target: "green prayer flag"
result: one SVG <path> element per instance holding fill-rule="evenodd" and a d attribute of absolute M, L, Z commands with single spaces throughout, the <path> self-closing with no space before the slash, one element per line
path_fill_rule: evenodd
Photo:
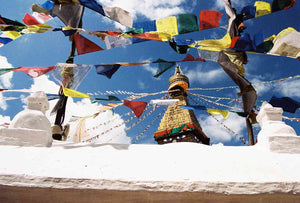
<path fill-rule="evenodd" d="M 95 98 L 94 102 L 93 100 L 92 103 L 96 103 L 100 101 L 122 101 L 120 99 L 115 96 L 109 95 L 107 99 L 105 98 Z"/>
<path fill-rule="evenodd" d="M 152 63 L 159 63 L 159 66 L 157 71 L 155 75 L 153 76 L 157 78 L 158 77 L 166 71 L 172 67 L 176 65 L 176 62 L 169 62 L 162 59 L 159 59 L 156 61 Z"/>
<path fill-rule="evenodd" d="M 178 30 L 179 34 L 187 33 L 192 32 L 200 30 L 199 29 L 197 21 L 197 19 L 196 15 L 192 14 L 179 14 L 178 17 Z"/>
<path fill-rule="evenodd" d="M 15 69 L 17 68 L 2 68 L 4 69 L 0 69 L 0 75 L 2 75 L 9 72 L 14 70 Z"/>

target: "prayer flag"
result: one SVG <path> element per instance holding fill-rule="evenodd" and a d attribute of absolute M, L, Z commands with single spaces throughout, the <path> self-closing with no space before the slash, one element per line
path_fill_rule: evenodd
<path fill-rule="evenodd" d="M 131 39 L 123 37 L 116 37 L 110 36 L 106 36 L 105 39 L 105 43 L 107 51 L 109 49 L 110 49 L 114 48 L 128 45 L 132 44 L 132 43 Z"/>
<path fill-rule="evenodd" d="M 280 107 L 286 112 L 295 113 L 298 108 L 300 107 L 300 103 L 294 100 L 289 97 L 286 97 L 278 98 L 274 96 L 273 96 L 269 102 L 272 106 L 276 107 Z"/>
<path fill-rule="evenodd" d="M 177 53 L 182 54 L 186 54 L 188 51 L 190 47 L 187 45 L 177 45 L 177 43 L 175 39 L 174 38 L 170 40 L 169 39 L 169 44 L 173 50 L 175 50 Z"/>
<path fill-rule="evenodd" d="M 112 64 L 114 65 L 95 65 L 96 70 L 97 74 L 104 75 L 108 78 L 110 79 L 114 73 L 118 70 L 121 65 L 117 64 Z"/>
<path fill-rule="evenodd" d="M 64 95 L 52 94 L 46 94 L 48 101 L 62 98 L 63 96 Z"/>
<path fill-rule="evenodd" d="M 27 25 L 36 25 L 41 24 L 41 23 L 37 21 L 34 17 L 27 13 L 26 13 L 24 17 L 23 22 Z"/>
<path fill-rule="evenodd" d="M 7 37 L 7 36 L 3 34 L 1 35 L 0 36 L 0 41 L 2 44 L 6 44 L 14 40 L 12 40 L 12 39 Z"/>
<path fill-rule="evenodd" d="M 297 32 L 295 29 L 291 28 L 287 28 L 279 33 L 273 41 L 274 43 L 273 48 L 267 53 L 277 55 L 293 57 L 294 58 L 298 58 L 300 55 L 300 32 Z"/>
<path fill-rule="evenodd" d="M 151 99 L 150 104 L 155 105 L 175 105 L 176 102 L 181 101 L 178 99 L 163 99 L 161 100 L 152 100 Z"/>
<path fill-rule="evenodd" d="M 131 14 L 129 12 L 122 9 L 118 7 L 112 7 L 110 8 L 104 8 L 106 14 L 110 19 L 120 23 L 121 24 L 126 26 L 132 29 L 133 21 Z"/>
<path fill-rule="evenodd" d="M 16 31 L 7 31 L 3 32 L 3 33 L 13 40 L 14 40 L 22 36 L 22 34 L 20 32 Z"/>
<path fill-rule="evenodd" d="M 192 32 L 200 30 L 199 29 L 197 21 L 197 17 L 193 14 L 179 14 L 177 18 L 178 18 L 178 30 L 179 34 L 182 34 Z"/>
<path fill-rule="evenodd" d="M 221 114 L 225 119 L 228 118 L 229 113 L 230 112 L 225 110 L 211 109 L 207 109 L 206 111 L 211 114 L 214 115 L 216 115 Z"/>
<path fill-rule="evenodd" d="M 203 30 L 212 28 L 219 27 L 219 22 L 221 18 L 222 14 L 223 13 L 217 12 L 219 11 L 209 10 L 202 10 L 200 13 L 199 17 L 200 25 L 200 30 Z"/>
<path fill-rule="evenodd" d="M 74 33 L 74 38 L 78 55 L 80 55 L 93 52 L 105 50 L 99 46 L 86 38 L 81 35 L 77 33 L 75 35 Z"/>
<path fill-rule="evenodd" d="M 174 16 L 172 16 L 170 17 L 158 20 L 156 20 L 156 27 L 158 32 L 166 33 L 170 35 L 171 37 L 179 34 L 178 33 L 177 18 Z"/>
<path fill-rule="evenodd" d="M 120 99 L 115 96 L 109 95 L 108 98 L 95 98 L 95 100 L 91 103 L 95 103 L 101 101 L 122 101 Z"/>
<path fill-rule="evenodd" d="M 201 58 L 202 57 L 196 58 L 195 59 L 192 55 L 188 54 L 186 56 L 181 62 L 190 61 L 200 61 L 205 62 L 205 59 Z"/>
<path fill-rule="evenodd" d="M 138 119 L 141 116 L 144 111 L 145 107 L 147 106 L 147 102 L 133 101 L 124 100 L 123 103 L 126 106 L 132 110 Z"/>
<path fill-rule="evenodd" d="M 271 13 L 271 5 L 269 3 L 262 1 L 256 1 L 254 5 L 256 8 L 255 18 L 256 17 L 257 17 L 265 15 Z"/>
<path fill-rule="evenodd" d="M 206 107 L 201 105 L 179 105 L 182 109 L 193 110 L 197 110 L 195 109 L 200 110 L 206 110 Z"/>
<path fill-rule="evenodd" d="M 35 78 L 36 78 L 51 71 L 57 67 L 55 66 L 52 66 L 48 67 L 20 67 L 14 70 L 14 71 L 23 72 L 30 76 L 30 77 Z"/>
<path fill-rule="evenodd" d="M 244 16 L 243 19 L 246 20 L 250 19 L 255 18 L 256 9 L 255 6 L 251 5 L 249 6 L 244 7 L 241 11 L 241 14 Z"/>
<path fill-rule="evenodd" d="M 70 26 L 74 28 L 76 28 L 80 27 L 82 15 L 83 15 L 84 7 L 81 5 L 77 3 L 66 3 L 58 4 L 60 3 L 55 3 L 53 8 L 52 10 L 52 14 L 56 15 L 57 17 L 61 19 L 61 20 L 66 26 Z"/>
<path fill-rule="evenodd" d="M 152 63 L 159 63 L 159 66 L 155 75 L 154 76 L 154 77 L 158 77 L 166 71 L 175 65 L 176 65 L 176 62 L 168 62 L 162 59 L 159 59 L 156 61 Z"/>
<path fill-rule="evenodd" d="M 105 16 L 105 13 L 102 6 L 94 0 L 79 0 L 80 4 L 93 10 L 99 13 L 104 16 Z"/>
<path fill-rule="evenodd" d="M 68 88 L 64 88 L 63 86 L 63 92 L 65 96 L 70 97 L 85 98 L 91 98 L 90 96 L 84 93 L 79 92 Z"/>
<path fill-rule="evenodd" d="M 138 28 L 143 28 L 144 32 L 156 31 L 156 26 L 155 21 L 145 21 L 141 22 L 133 22 L 133 28 L 140 29 Z M 146 41 L 147 38 L 143 38 L 145 39 L 138 37 L 137 39 L 134 35 L 133 38 L 134 36 L 133 43 L 137 43 L 141 42 Z M 158 34 L 154 34 L 158 39 Z M 148 34 L 152 35 L 149 33 L 148 33 Z"/>
<path fill-rule="evenodd" d="M 0 68 L 0 76 L 4 74 L 12 71 L 16 69 L 14 68 Z"/>
<path fill-rule="evenodd" d="M 0 19 L 2 24 L 4 24 L 16 26 L 25 26 L 25 25 L 17 21 L 14 21 L 7 18 L 5 18 L 0 15 Z"/>
<path fill-rule="evenodd" d="M 297 0 L 273 0 L 272 5 L 272 12 L 274 12 L 279 11 L 284 9 L 288 9 L 294 6 L 294 5 L 296 1 Z"/>
<path fill-rule="evenodd" d="M 200 46 L 199 49 L 201 49 L 211 51 L 220 51 L 224 49 L 229 48 L 231 44 L 231 38 L 228 32 L 222 39 L 216 40 L 206 40 L 198 41 L 193 44 L 189 45 L 192 46 Z"/>
<path fill-rule="evenodd" d="M 54 19 L 49 15 L 47 15 L 43 13 L 32 12 L 34 13 L 32 14 L 35 19 L 39 21 L 39 22 L 43 24 L 48 21 L 52 19 Z"/>

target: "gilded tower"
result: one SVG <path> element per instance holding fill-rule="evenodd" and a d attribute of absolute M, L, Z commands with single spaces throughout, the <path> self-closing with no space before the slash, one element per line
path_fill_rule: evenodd
<path fill-rule="evenodd" d="M 193 111 L 192 110 L 182 109 L 179 105 L 189 105 L 188 101 L 187 96 L 189 85 L 189 81 L 188 77 L 183 74 L 181 70 L 180 66 L 177 65 L 175 72 L 173 76 L 169 78 L 169 87 L 168 91 L 170 96 L 174 99 L 180 99 L 175 105 L 168 106 L 167 110 L 164 115 L 161 121 L 157 131 L 154 132 L 154 137 L 158 144 L 163 144 L 173 142 L 194 142 L 201 143 L 209 145 L 210 140 L 202 131 L 202 129 Z"/>

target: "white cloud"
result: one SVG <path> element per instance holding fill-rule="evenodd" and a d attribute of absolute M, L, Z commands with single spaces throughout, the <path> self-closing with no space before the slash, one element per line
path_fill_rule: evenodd
<path fill-rule="evenodd" d="M 211 116 L 204 118 L 200 118 L 199 121 L 200 124 L 204 133 L 209 137 L 210 137 L 211 143 L 212 144 L 216 144 L 220 142 L 224 143 L 225 142 L 229 142 L 237 138 L 227 130 L 220 124 Z M 221 121 L 224 121 L 224 125 L 225 125 L 240 136 L 243 134 L 241 134 L 246 127 L 245 118 L 240 117 L 237 115 L 233 113 L 229 113 L 229 115 L 227 119 L 223 119 L 223 117 L 221 116 L 215 115 L 216 118 Z"/>
<path fill-rule="evenodd" d="M 98 143 L 104 143 L 104 142 L 130 144 L 130 138 L 126 136 L 124 124 L 117 128 L 113 127 L 125 121 L 117 114 L 112 115 L 111 111 L 107 111 L 94 118 L 87 119 L 86 124 L 87 128 L 97 127 L 96 126 L 102 123 L 107 123 L 107 125 L 103 126 L 95 131 L 91 131 L 90 135 L 93 136 L 105 131 L 108 129 L 113 128 L 110 132 L 103 135 L 95 141 Z M 73 98 L 68 97 L 65 119 L 65 124 L 69 121 L 72 116 L 85 116 L 92 115 L 97 112 L 101 105 L 97 104 L 92 104 L 90 99 L 83 99 L 77 102 L 74 102 Z M 47 78 L 49 77 L 44 75 L 34 79 L 34 82 L 29 90 L 34 91 L 43 91 L 46 93 L 57 94 L 60 86 Z M 55 116 L 50 116 L 50 113 L 58 100 L 49 101 L 50 105 L 50 109 L 46 113 L 46 115 L 52 124 L 53 124 L 55 120 Z M 71 141 L 76 128 L 77 124 L 76 122 L 72 122 L 70 132 L 70 139 Z"/>
<path fill-rule="evenodd" d="M 220 81 L 225 76 L 224 72 L 221 68 L 208 71 L 207 72 L 203 71 L 202 71 L 201 67 L 198 66 L 196 69 L 190 70 L 186 73 L 186 76 L 189 77 L 190 82 L 198 82 L 202 84 L 206 84 L 215 83 L 216 81 Z"/>
<path fill-rule="evenodd" d="M 290 97 L 298 97 L 299 99 L 300 91 L 300 79 L 296 80 L 293 80 L 282 82 L 277 89 L 278 92 L 285 96 Z"/>
<path fill-rule="evenodd" d="M 0 76 L 0 88 L 10 88 L 12 85 L 11 80 L 13 76 L 13 72 L 9 72 Z M 0 56 L 0 69 L 10 68 L 14 68 L 13 67 L 10 63 L 9 64 L 6 57 L 2 56 Z M 0 108 L 4 110 L 8 109 L 6 108 L 8 107 L 6 102 L 3 98 L 2 94 L 0 94 Z"/>
<path fill-rule="evenodd" d="M 132 0 L 128 1 L 120 0 L 100 0 L 100 3 L 105 7 L 111 7 L 116 6 L 121 8 L 131 13 L 131 14 L 135 19 L 137 14 L 142 15 L 152 20 L 164 18 L 173 15 L 184 12 L 183 8 L 180 5 L 185 1 L 183 0 L 168 0 L 164 1 L 158 0 L 145 0 L 147 1 L 141 0 Z"/>
<path fill-rule="evenodd" d="M 151 65 L 147 64 L 148 65 L 144 65 L 142 66 L 144 70 L 148 71 L 149 72 L 153 75 L 155 75 L 157 71 L 157 67 L 152 67 Z"/>

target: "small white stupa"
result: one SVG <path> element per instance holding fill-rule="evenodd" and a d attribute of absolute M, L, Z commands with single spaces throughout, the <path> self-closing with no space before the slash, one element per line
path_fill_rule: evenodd
<path fill-rule="evenodd" d="M 0 144 L 3 145 L 31 146 L 51 146 L 53 141 L 52 137 L 51 124 L 45 115 L 45 113 L 49 108 L 49 103 L 45 93 L 41 91 L 40 92 L 36 92 L 30 95 L 27 99 L 27 108 L 17 114 L 12 121 L 11 126 L 7 129 L 0 129 Z"/>
<path fill-rule="evenodd" d="M 260 125 L 261 129 L 257 137 L 258 143 L 257 141 L 257 146 L 261 146 L 274 152 L 289 153 L 300 153 L 300 148 L 299 150 L 300 142 L 300 137 L 298 136 L 293 128 L 282 121 L 282 117 L 283 109 L 278 107 L 274 107 L 270 104 L 268 102 L 264 102 L 262 105 L 260 110 L 256 118 Z"/>

